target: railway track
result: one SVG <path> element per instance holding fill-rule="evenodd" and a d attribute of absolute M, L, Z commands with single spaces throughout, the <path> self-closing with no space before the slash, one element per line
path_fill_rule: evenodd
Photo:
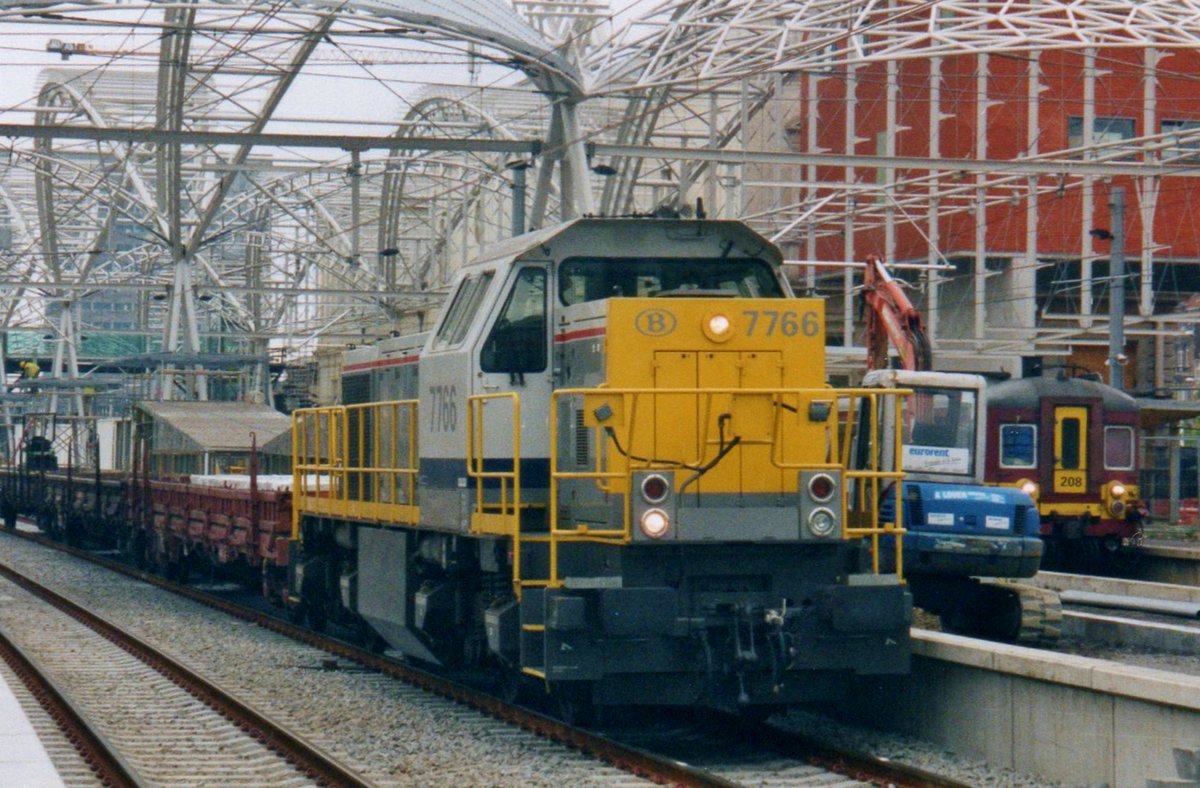
<path fill-rule="evenodd" d="M 25 671 L 57 698 L 58 707 L 87 749 L 85 757 L 96 759 L 101 779 L 120 785 L 180 784 L 365 786 L 370 784 L 351 769 L 243 703 L 215 683 L 194 672 L 142 640 L 9 567 L 0 565 L 0 575 L 10 583 L 10 614 L 25 616 L 31 625 L 16 633 L 5 633 L 14 654 L 19 650 Z"/>
<path fill-rule="evenodd" d="M 66 788 L 97 788 L 102 785 L 117 786 L 131 785 L 123 764 L 87 723 L 78 716 L 52 680 L 0 629 L 0 679 L 7 687 L 41 743 L 53 767 Z"/>
<path fill-rule="evenodd" d="M 902 765 L 848 752 L 833 751 L 779 730 L 727 720 L 671 729 L 666 736 L 630 736 L 627 731 L 611 731 L 609 736 L 575 727 L 523 707 L 511 706 L 481 690 L 301 628 L 279 618 L 196 589 L 178 585 L 104 557 L 100 557 L 29 534 L 20 536 L 164 589 L 314 647 L 327 654 L 326 667 L 333 670 L 369 670 L 454 701 L 482 713 L 571 748 L 612 765 L 626 773 L 658 783 L 705 786 L 800 784 L 841 785 L 958 786 L 962 784 Z M 627 785 L 616 774 L 600 782 Z M 671 740 L 687 743 L 683 748 L 666 744 Z"/>

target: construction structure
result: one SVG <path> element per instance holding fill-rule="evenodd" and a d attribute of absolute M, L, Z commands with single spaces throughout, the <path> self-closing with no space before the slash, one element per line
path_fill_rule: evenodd
<path fill-rule="evenodd" d="M 854 304 L 865 254 L 879 254 L 913 287 L 938 368 L 1023 374 L 1062 364 L 1109 374 L 1110 315 L 1123 311 L 1119 381 L 1142 397 L 1164 454 L 1163 470 L 1180 484 L 1179 420 L 1195 413 L 1193 266 L 1200 254 L 1190 214 L 1200 136 L 1200 106 L 1189 98 L 1200 34 L 1199 3 L 1116 0 L 1005 6 L 966 1 L 638 3 L 614 11 L 601 2 L 448 2 L 436 13 L 405 2 L 284 4 L 254 9 L 212 0 L 180 7 L 151 2 L 136 21 L 117 3 L 68 4 L 71 14 L 48 19 L 41 1 L 0 1 L 0 31 L 23 57 L 5 72 L 22 95 L 5 95 L 0 110 L 0 307 L 5 315 L 7 365 L 34 355 L 57 387 L 53 408 L 84 416 L 91 378 L 134 371 L 158 398 L 280 396 L 282 361 L 334 357 L 343 347 L 432 324 L 451 274 L 486 243 L 566 216 L 670 211 L 743 218 L 785 248 L 802 289 L 829 297 L 830 372 L 848 377 L 863 366 L 862 324 Z M 1108 261 L 1120 236 L 1129 265 L 1127 298 L 1111 299 Z M 1116 187 L 1124 193 L 1127 222 L 1114 234 L 1107 202 Z M 8 425 L 22 407 L 20 390 L 4 406 Z M 285 399 L 306 400 L 296 384 L 308 371 L 297 370 Z M 104 366 L 119 340 L 123 366 Z"/>

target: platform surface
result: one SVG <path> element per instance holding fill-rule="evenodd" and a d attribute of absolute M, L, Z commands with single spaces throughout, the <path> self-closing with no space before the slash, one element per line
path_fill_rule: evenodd
<path fill-rule="evenodd" d="M 51 788 L 63 786 L 64 784 L 24 711 L 3 676 L 0 676 L 0 785 L 20 786 L 24 788 Z"/>

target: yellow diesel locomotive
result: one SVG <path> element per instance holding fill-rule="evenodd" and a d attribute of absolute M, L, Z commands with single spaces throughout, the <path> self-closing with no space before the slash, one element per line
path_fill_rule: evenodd
<path fill-rule="evenodd" d="M 908 671 L 911 600 L 900 572 L 881 573 L 879 566 L 901 566 L 898 538 L 903 526 L 880 515 L 903 510 L 899 458 L 883 462 L 877 423 L 859 416 L 897 405 L 904 391 L 834 389 L 826 385 L 823 301 L 792 297 L 777 248 L 742 224 L 728 221 L 584 218 L 506 241 L 461 270 L 436 327 L 426 334 L 396 337 L 346 354 L 341 405 L 294 413 L 294 530 L 290 563 L 290 602 L 318 626 L 332 619 L 360 628 L 411 658 L 437 664 L 489 666 L 514 693 L 524 685 L 546 690 L 568 710 L 627 704 L 694 705 L 750 710 L 835 697 L 855 674 L 894 674 Z"/>

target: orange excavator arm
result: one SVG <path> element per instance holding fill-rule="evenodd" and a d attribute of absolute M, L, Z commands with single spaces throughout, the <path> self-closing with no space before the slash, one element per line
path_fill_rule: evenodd
<path fill-rule="evenodd" d="M 884 265 L 876 256 L 867 256 L 861 300 L 867 308 L 866 326 L 867 370 L 888 368 L 888 342 L 897 349 L 903 369 L 917 371 L 930 369 L 932 365 L 931 352 L 921 314 L 913 305 L 897 280 L 893 278 Z"/>

